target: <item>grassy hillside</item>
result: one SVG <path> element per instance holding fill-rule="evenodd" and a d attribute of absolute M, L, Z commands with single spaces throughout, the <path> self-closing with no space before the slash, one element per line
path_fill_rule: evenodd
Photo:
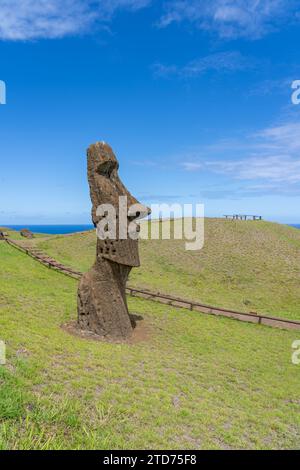
<path fill-rule="evenodd" d="M 299 392 L 300 382 L 299 370 L 291 362 L 291 342 L 299 337 L 295 333 L 242 323 L 224 318 L 217 318 L 176 309 L 140 299 L 129 299 L 130 311 L 143 316 L 143 327 L 147 333 L 143 340 L 132 344 L 112 344 L 74 337 L 59 327 L 76 316 L 76 281 L 46 268 L 4 242 L 0 242 L 0 338 L 7 343 L 8 360 L 6 366 L 0 366 L 0 449 L 99 448 L 103 449 L 124 448 L 300 448 Z M 144 260 L 148 249 L 144 249 Z"/>
<path fill-rule="evenodd" d="M 265 222 L 246 222 L 217 219 L 205 219 L 205 245 L 201 251 L 185 251 L 183 242 L 175 240 L 144 240 L 140 242 L 141 268 L 132 270 L 130 284 L 182 296 L 213 305 L 245 311 L 255 311 L 293 319 L 300 319 L 300 230 L 288 226 Z M 95 260 L 95 232 L 88 232 L 84 235 L 63 236 L 38 242 L 43 250 L 64 263 L 84 271 L 88 270 Z"/>
<path fill-rule="evenodd" d="M 21 236 L 20 231 L 16 231 L 16 230 L 5 227 L 0 227 L 0 231 L 1 231 L 7 234 L 8 237 L 12 239 L 17 240 L 27 241 L 27 239 L 25 237 Z M 45 238 L 45 234 L 41 234 L 35 233 L 33 237 L 41 239 Z M 52 237 L 52 235 L 46 235 L 46 237 L 47 239 Z"/>

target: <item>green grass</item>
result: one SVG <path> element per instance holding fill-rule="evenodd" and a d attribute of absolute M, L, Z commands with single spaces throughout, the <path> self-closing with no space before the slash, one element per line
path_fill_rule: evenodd
<path fill-rule="evenodd" d="M 5 232 L 9 238 L 13 239 L 14 240 L 21 240 L 25 242 L 31 239 L 21 236 L 20 232 L 6 227 L 0 227 L 0 231 Z M 36 233 L 34 235 L 35 238 L 42 239 L 46 238 L 47 239 L 52 237 L 54 235 L 48 235 Z"/>
<path fill-rule="evenodd" d="M 76 318 L 76 281 L 46 268 L 4 242 L 0 242 L 0 338 L 6 341 L 8 354 L 7 366 L 0 366 L 0 449 L 114 449 L 155 448 L 159 449 L 230 448 L 300 448 L 300 403 L 299 398 L 300 368 L 291 364 L 291 343 L 300 336 L 296 333 L 247 324 L 224 318 L 216 318 L 166 306 L 139 299 L 129 299 L 130 312 L 142 315 L 148 331 L 148 339 L 135 344 L 113 344 L 82 339 L 72 336 L 60 328 L 61 324 Z"/>
<path fill-rule="evenodd" d="M 205 219 L 205 245 L 201 251 L 185 251 L 183 241 L 173 240 L 144 240 L 140 241 L 141 265 L 140 269 L 133 269 L 130 278 L 130 284 L 166 293 L 174 294 L 212 305 L 244 311 L 253 311 L 293 319 L 300 319 L 300 230 L 283 225 L 261 221 L 261 222 L 228 221 L 220 219 Z M 88 232 L 84 235 L 62 236 L 47 240 L 35 241 L 42 249 L 53 257 L 66 264 L 86 272 L 95 260 L 95 232 Z"/>

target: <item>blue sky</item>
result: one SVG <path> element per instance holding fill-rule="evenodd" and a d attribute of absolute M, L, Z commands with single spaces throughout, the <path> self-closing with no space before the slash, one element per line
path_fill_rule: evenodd
<path fill-rule="evenodd" d="M 5 81 L 7 88 L 7 104 L 0 106 L 0 140 L 1 162 L 0 185 L 0 224 L 90 223 L 90 202 L 86 177 L 86 147 L 97 140 L 107 141 L 114 149 L 120 161 L 120 175 L 134 195 L 147 204 L 160 202 L 204 203 L 206 216 L 221 216 L 226 213 L 259 213 L 267 219 L 300 224 L 300 107 L 291 103 L 291 83 L 300 78 L 299 50 L 300 38 L 300 2 L 291 0 L 189 0 L 170 1 L 146 0 L 66 0 L 39 1 L 35 0 L 0 0 L 0 79 Z"/>

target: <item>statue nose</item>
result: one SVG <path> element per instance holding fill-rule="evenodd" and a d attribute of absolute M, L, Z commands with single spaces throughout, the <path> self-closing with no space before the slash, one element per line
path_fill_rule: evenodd
<path fill-rule="evenodd" d="M 128 218 L 132 220 L 136 219 L 140 219 L 145 217 L 151 213 L 151 209 L 146 206 L 142 204 L 138 203 L 139 204 L 135 204 L 129 208 L 128 213 Z"/>

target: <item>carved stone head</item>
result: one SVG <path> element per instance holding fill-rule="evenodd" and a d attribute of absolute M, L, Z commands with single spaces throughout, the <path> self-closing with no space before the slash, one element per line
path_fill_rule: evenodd
<path fill-rule="evenodd" d="M 149 209 L 138 202 L 130 193 L 121 181 L 118 174 L 119 163 L 113 151 L 109 145 L 103 142 L 97 142 L 89 147 L 87 152 L 88 160 L 88 178 L 90 189 L 90 194 L 93 206 L 92 209 L 92 219 L 95 226 L 101 221 L 102 216 L 97 215 L 98 207 L 104 204 L 109 204 L 113 206 L 115 210 L 117 223 L 120 215 L 120 196 L 127 196 L 127 222 L 131 222 L 142 215 L 144 216 L 150 213 Z M 105 240 L 98 239 L 97 246 L 97 256 L 105 258 L 120 264 L 131 266 L 140 266 L 138 251 L 138 241 L 130 238 L 129 236 L 125 239 L 119 235 L 118 222 L 116 237 L 113 239 L 106 238 Z M 131 212 L 130 207 L 139 204 L 138 210 Z"/>

